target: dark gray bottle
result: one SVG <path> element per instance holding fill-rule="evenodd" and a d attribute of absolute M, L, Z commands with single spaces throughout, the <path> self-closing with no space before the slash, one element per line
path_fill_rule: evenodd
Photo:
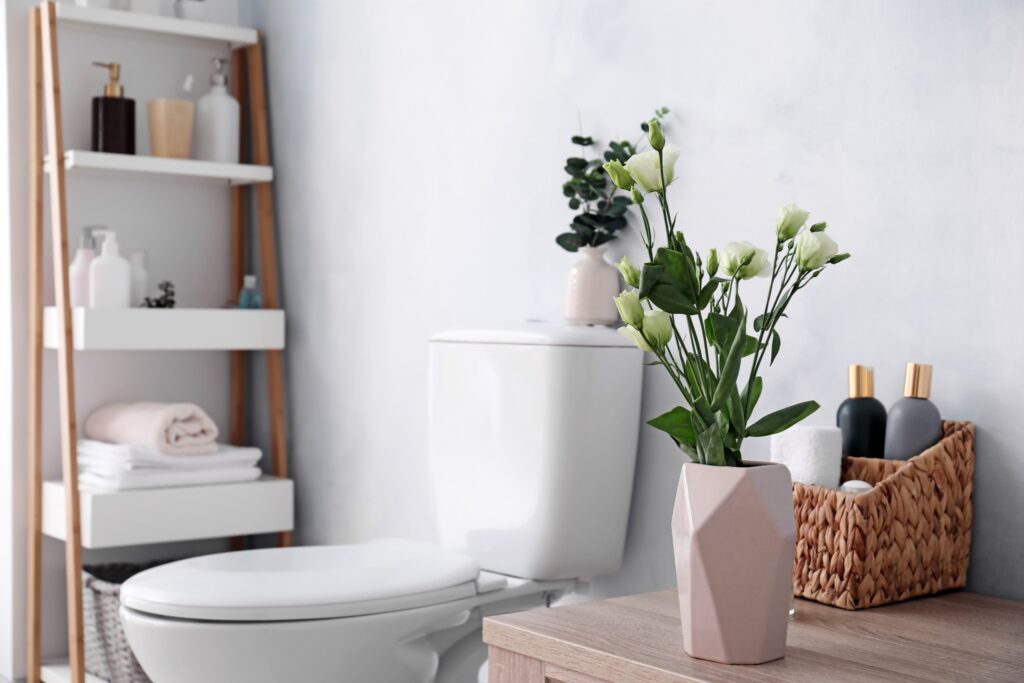
<path fill-rule="evenodd" d="M 891 406 L 888 417 L 885 446 L 885 459 L 905 460 L 917 455 L 937 443 L 942 437 L 941 417 L 938 409 L 929 399 L 932 376 L 932 365 L 907 363 L 904 396 Z"/>
<path fill-rule="evenodd" d="M 873 368 L 857 365 L 849 365 L 849 397 L 841 403 L 837 412 L 837 425 L 842 431 L 842 455 L 881 458 L 885 450 L 886 411 L 882 403 L 874 397 Z"/>

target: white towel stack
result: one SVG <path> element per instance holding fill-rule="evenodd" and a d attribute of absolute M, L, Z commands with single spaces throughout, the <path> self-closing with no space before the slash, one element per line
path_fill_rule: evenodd
<path fill-rule="evenodd" d="M 257 465 L 262 456 L 260 449 L 251 447 L 236 447 L 215 443 L 215 451 L 207 455 L 171 455 L 143 446 L 128 444 L 116 444 L 82 438 L 78 445 L 79 483 L 90 487 L 111 490 L 123 490 L 251 481 L 260 477 L 261 471 Z"/>

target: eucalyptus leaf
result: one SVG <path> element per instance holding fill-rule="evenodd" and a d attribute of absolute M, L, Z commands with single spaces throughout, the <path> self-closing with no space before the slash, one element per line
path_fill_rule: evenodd
<path fill-rule="evenodd" d="M 579 236 L 573 233 L 564 233 L 557 236 L 555 240 L 557 244 L 568 251 L 575 252 L 583 245 L 583 243 Z"/>
<path fill-rule="evenodd" d="M 757 437 L 770 435 L 779 433 L 798 423 L 813 413 L 820 407 L 816 401 L 807 401 L 792 405 L 764 416 L 747 428 L 747 436 Z"/>

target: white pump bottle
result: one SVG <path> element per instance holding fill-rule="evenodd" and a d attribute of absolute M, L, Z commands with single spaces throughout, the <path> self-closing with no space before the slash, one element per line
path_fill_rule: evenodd
<path fill-rule="evenodd" d="M 240 106 L 237 100 L 228 93 L 227 86 L 227 77 L 223 72 L 225 61 L 216 57 L 214 61 L 215 71 L 211 77 L 211 90 L 197 101 L 195 119 L 195 159 L 235 164 L 239 162 L 239 142 Z"/>
<path fill-rule="evenodd" d="M 105 238 L 100 253 L 89 265 L 89 306 L 97 308 L 126 308 L 130 306 L 131 283 L 131 268 L 128 260 L 120 255 L 116 235 L 113 230 L 103 230 L 92 233 Z"/>

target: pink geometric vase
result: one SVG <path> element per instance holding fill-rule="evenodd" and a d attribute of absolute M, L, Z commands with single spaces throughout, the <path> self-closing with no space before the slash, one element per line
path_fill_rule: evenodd
<path fill-rule="evenodd" d="M 783 657 L 785 652 L 795 547 L 795 529 L 789 469 L 780 464 L 747 462 L 743 467 L 712 466 L 695 463 L 683 464 L 673 515 L 672 526 L 685 651 L 693 657 L 731 664 L 758 664 Z"/>

